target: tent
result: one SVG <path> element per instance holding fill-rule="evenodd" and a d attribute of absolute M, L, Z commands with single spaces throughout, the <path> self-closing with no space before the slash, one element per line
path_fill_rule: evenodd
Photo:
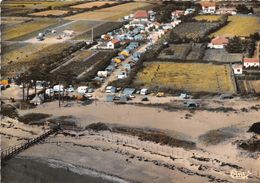
<path fill-rule="evenodd" d="M 38 95 L 37 93 L 36 96 L 29 102 L 35 104 L 35 105 L 39 105 L 43 103 L 44 102 L 44 98 L 43 94 Z"/>

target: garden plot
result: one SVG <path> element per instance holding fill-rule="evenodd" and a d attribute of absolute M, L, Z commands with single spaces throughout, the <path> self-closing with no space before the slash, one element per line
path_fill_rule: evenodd
<path fill-rule="evenodd" d="M 218 23 L 199 22 L 185 22 L 176 27 L 173 31 L 178 35 L 183 38 L 186 37 L 195 40 L 199 38 L 203 37 L 209 33 L 209 31 L 216 27 Z"/>
<path fill-rule="evenodd" d="M 224 49 L 207 49 L 203 58 L 204 61 L 215 61 L 219 62 L 228 63 L 241 62 L 243 57 L 243 54 L 236 53 L 232 54 L 233 53 L 229 53 Z"/>
<path fill-rule="evenodd" d="M 187 63 L 184 64 L 180 63 L 155 62 L 145 65 L 144 69 L 138 73 L 134 84 L 151 88 L 156 87 L 169 88 L 174 91 L 197 92 L 222 93 L 236 93 L 235 84 L 231 72 L 231 68 L 227 65 L 213 65 L 209 64 Z"/>
<path fill-rule="evenodd" d="M 202 44 L 190 44 L 186 43 L 188 44 L 175 44 L 171 45 L 167 48 L 163 50 L 160 54 L 158 58 L 163 59 L 182 60 L 198 60 L 202 58 L 204 54 L 205 48 L 206 47 Z"/>

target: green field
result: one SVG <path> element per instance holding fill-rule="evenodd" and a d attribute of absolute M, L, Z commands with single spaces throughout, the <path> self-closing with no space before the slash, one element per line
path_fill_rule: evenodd
<path fill-rule="evenodd" d="M 166 87 L 170 88 L 174 90 L 182 91 L 197 92 L 222 93 L 236 93 L 235 87 L 233 83 L 233 79 L 231 75 L 231 68 L 227 65 L 218 65 L 190 63 L 180 63 L 158 62 L 154 62 L 146 65 L 142 71 L 138 73 L 136 79 L 134 83 L 137 85 L 143 85 L 147 87 L 155 87 L 157 86 L 162 87 Z"/>
<path fill-rule="evenodd" d="M 243 16 L 237 15 L 235 16 L 229 16 L 229 20 L 228 18 L 229 23 L 225 26 L 216 32 L 211 35 L 214 36 L 223 36 L 228 37 L 239 36 L 244 37 L 249 36 L 249 35 L 260 31 L 260 18 L 256 16 Z"/>

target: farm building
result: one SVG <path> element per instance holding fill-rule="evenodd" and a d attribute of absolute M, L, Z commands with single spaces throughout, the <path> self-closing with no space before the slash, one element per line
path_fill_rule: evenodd
<path fill-rule="evenodd" d="M 227 45 L 229 41 L 227 38 L 218 36 L 218 37 L 215 38 L 210 41 L 212 42 L 208 44 L 209 49 L 210 48 L 223 49 L 225 45 Z"/>
<path fill-rule="evenodd" d="M 118 39 L 114 39 L 110 41 L 107 43 L 107 48 L 110 49 L 114 49 L 120 47 L 120 41 Z"/>
<path fill-rule="evenodd" d="M 149 18 L 149 16 L 147 12 L 148 11 L 143 10 L 140 10 L 136 11 L 133 17 L 133 22 L 134 22 L 137 23 L 135 22 L 142 23 L 147 23 Z"/>
<path fill-rule="evenodd" d="M 244 67 L 248 68 L 249 67 L 259 67 L 259 59 L 257 58 L 245 58 L 244 57 L 243 62 Z"/>
<path fill-rule="evenodd" d="M 214 2 L 201 2 L 202 9 L 202 13 L 207 14 L 214 14 L 216 11 L 216 3 Z"/>
<path fill-rule="evenodd" d="M 239 75 L 243 73 L 243 65 L 241 64 L 236 64 L 232 65 L 233 70 L 235 75 Z"/>
<path fill-rule="evenodd" d="M 216 14 L 227 14 L 236 15 L 237 13 L 236 8 L 228 8 L 222 7 L 224 8 L 219 8 L 216 12 Z"/>

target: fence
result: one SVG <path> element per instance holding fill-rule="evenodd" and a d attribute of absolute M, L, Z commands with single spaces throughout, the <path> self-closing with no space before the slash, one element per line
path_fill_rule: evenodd
<path fill-rule="evenodd" d="M 59 126 L 57 126 L 43 134 L 36 138 L 29 140 L 28 141 L 28 142 L 18 144 L 8 148 L 2 151 L 1 149 L 1 160 L 4 161 L 10 159 L 14 156 L 23 151 L 27 149 L 35 144 L 36 144 L 46 138 L 50 135 L 54 133 L 59 130 Z"/>

